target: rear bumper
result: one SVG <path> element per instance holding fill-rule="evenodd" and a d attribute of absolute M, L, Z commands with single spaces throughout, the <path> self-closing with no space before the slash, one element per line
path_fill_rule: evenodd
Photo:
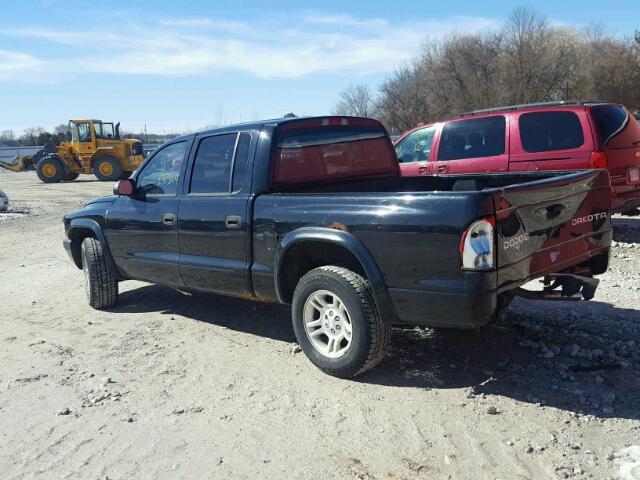
<path fill-rule="evenodd" d="M 389 288 L 389 293 L 398 318 L 404 324 L 424 325 L 434 327 L 463 328 L 475 328 L 485 325 L 491 321 L 495 314 L 497 306 L 497 295 L 495 291 L 484 293 L 469 293 L 432 291 L 409 289 L 399 289 Z"/>

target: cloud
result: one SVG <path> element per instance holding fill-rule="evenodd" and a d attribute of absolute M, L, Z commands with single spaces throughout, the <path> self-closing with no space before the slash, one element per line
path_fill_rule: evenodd
<path fill-rule="evenodd" d="M 259 20 L 252 24 L 216 18 L 181 18 L 152 20 L 111 29 L 102 27 L 73 30 L 31 26 L 0 29 L 0 36 L 26 40 L 31 48 L 38 44 L 36 52 L 57 51 L 50 46 L 64 45 L 64 57 L 57 58 L 52 52 L 46 56 L 29 51 L 0 53 L 0 78 L 20 81 L 22 72 L 37 69 L 46 69 L 49 78 L 60 79 L 69 75 L 68 65 L 74 65 L 75 74 L 182 76 L 206 75 L 231 71 L 244 72 L 259 78 L 296 78 L 308 75 L 335 74 L 355 77 L 392 70 L 405 59 L 413 56 L 421 47 L 426 38 L 438 38 L 455 31 L 472 32 L 495 26 L 495 20 L 479 17 L 458 17 L 442 20 L 426 20 L 393 24 L 381 18 L 361 18 L 348 15 L 309 14 L 302 16 L 276 17 Z"/>
<path fill-rule="evenodd" d="M 34 74 L 41 69 L 44 64 L 45 63 L 26 53 L 4 50 L 0 50 L 0 79 L 7 79 L 23 77 Z"/>

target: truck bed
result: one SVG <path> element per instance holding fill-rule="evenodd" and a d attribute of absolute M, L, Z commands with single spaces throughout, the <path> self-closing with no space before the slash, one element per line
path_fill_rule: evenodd
<path fill-rule="evenodd" d="M 609 194 L 609 179 L 607 171 L 593 170 L 573 173 L 556 172 L 424 177 L 395 177 L 337 182 L 329 184 L 289 186 L 285 189 L 258 196 L 254 204 L 252 281 L 256 295 L 267 299 L 275 297 L 272 265 L 278 264 L 275 240 L 282 241 L 292 231 L 302 228 L 323 227 L 347 232 L 355 237 L 376 260 L 395 309 L 396 322 L 468 327 L 484 324 L 496 308 L 498 294 L 510 291 L 531 280 L 553 272 L 572 270 L 594 263 L 596 269 L 605 271 L 611 228 L 608 216 Z M 494 217 L 496 224 L 496 269 L 486 272 L 462 270 L 459 247 L 461 235 L 471 222 L 484 217 Z"/>

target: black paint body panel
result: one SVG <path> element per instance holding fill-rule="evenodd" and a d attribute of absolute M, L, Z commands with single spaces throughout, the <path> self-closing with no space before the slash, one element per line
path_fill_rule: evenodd
<path fill-rule="evenodd" d="M 272 143 L 285 120 L 237 126 L 185 136 L 174 141 L 189 141 L 191 151 L 182 171 L 177 195 L 159 199 L 109 197 L 65 217 L 65 226 L 71 245 L 82 233 L 96 230 L 107 246 L 121 279 L 134 278 L 180 287 L 276 302 L 290 301 L 283 282 L 289 267 L 286 261 L 289 249 L 308 241 L 321 250 L 323 245 L 340 247 L 353 256 L 373 286 L 377 306 L 390 323 L 459 327 L 474 327 L 486 324 L 496 313 L 498 294 L 512 290 L 533 278 L 587 264 L 593 256 L 607 255 L 611 237 L 608 197 L 608 176 L 606 171 L 528 173 L 360 179 L 314 185 L 298 185 L 272 192 L 270 185 Z M 197 142 L 210 134 L 248 131 L 252 136 L 250 157 L 243 189 L 228 195 L 189 195 L 186 186 Z M 475 219 L 494 217 L 497 231 L 497 269 L 485 272 L 462 270 L 459 246 L 462 233 Z M 604 221 L 573 224 L 571 219 L 605 211 Z M 502 243 L 525 233 L 529 236 L 516 247 L 505 248 Z M 176 225 L 162 225 L 162 215 L 169 212 L 177 215 Z M 242 218 L 240 225 L 231 227 L 224 221 L 230 215 Z M 87 221 L 96 227 L 86 231 Z"/>

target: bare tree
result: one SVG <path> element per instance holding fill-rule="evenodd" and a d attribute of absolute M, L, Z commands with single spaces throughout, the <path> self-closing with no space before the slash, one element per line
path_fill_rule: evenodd
<path fill-rule="evenodd" d="M 31 127 L 24 130 L 24 133 L 21 139 L 22 143 L 26 145 L 38 145 L 40 140 L 47 134 L 46 130 L 40 126 L 35 127 Z"/>
<path fill-rule="evenodd" d="M 339 115 L 348 115 L 366 117 L 374 116 L 375 100 L 370 88 L 366 85 L 351 85 L 340 93 L 340 98 L 334 109 L 334 114 Z"/>
<path fill-rule="evenodd" d="M 467 110 L 526 102 L 573 99 L 598 99 L 623 103 L 632 110 L 640 108 L 640 31 L 628 39 L 606 36 L 601 28 L 593 26 L 581 30 L 552 26 L 545 17 L 528 8 L 521 7 L 514 10 L 502 28 L 478 34 L 453 35 L 439 42 L 429 43 L 417 58 L 392 73 L 381 85 L 376 114 L 391 132 L 406 130 L 421 122 L 428 122 L 452 116 Z"/>
<path fill-rule="evenodd" d="M 15 141 L 15 134 L 13 130 L 7 129 L 9 130 L 4 130 L 0 132 L 0 143 L 3 143 L 9 145 L 13 145 Z"/>

